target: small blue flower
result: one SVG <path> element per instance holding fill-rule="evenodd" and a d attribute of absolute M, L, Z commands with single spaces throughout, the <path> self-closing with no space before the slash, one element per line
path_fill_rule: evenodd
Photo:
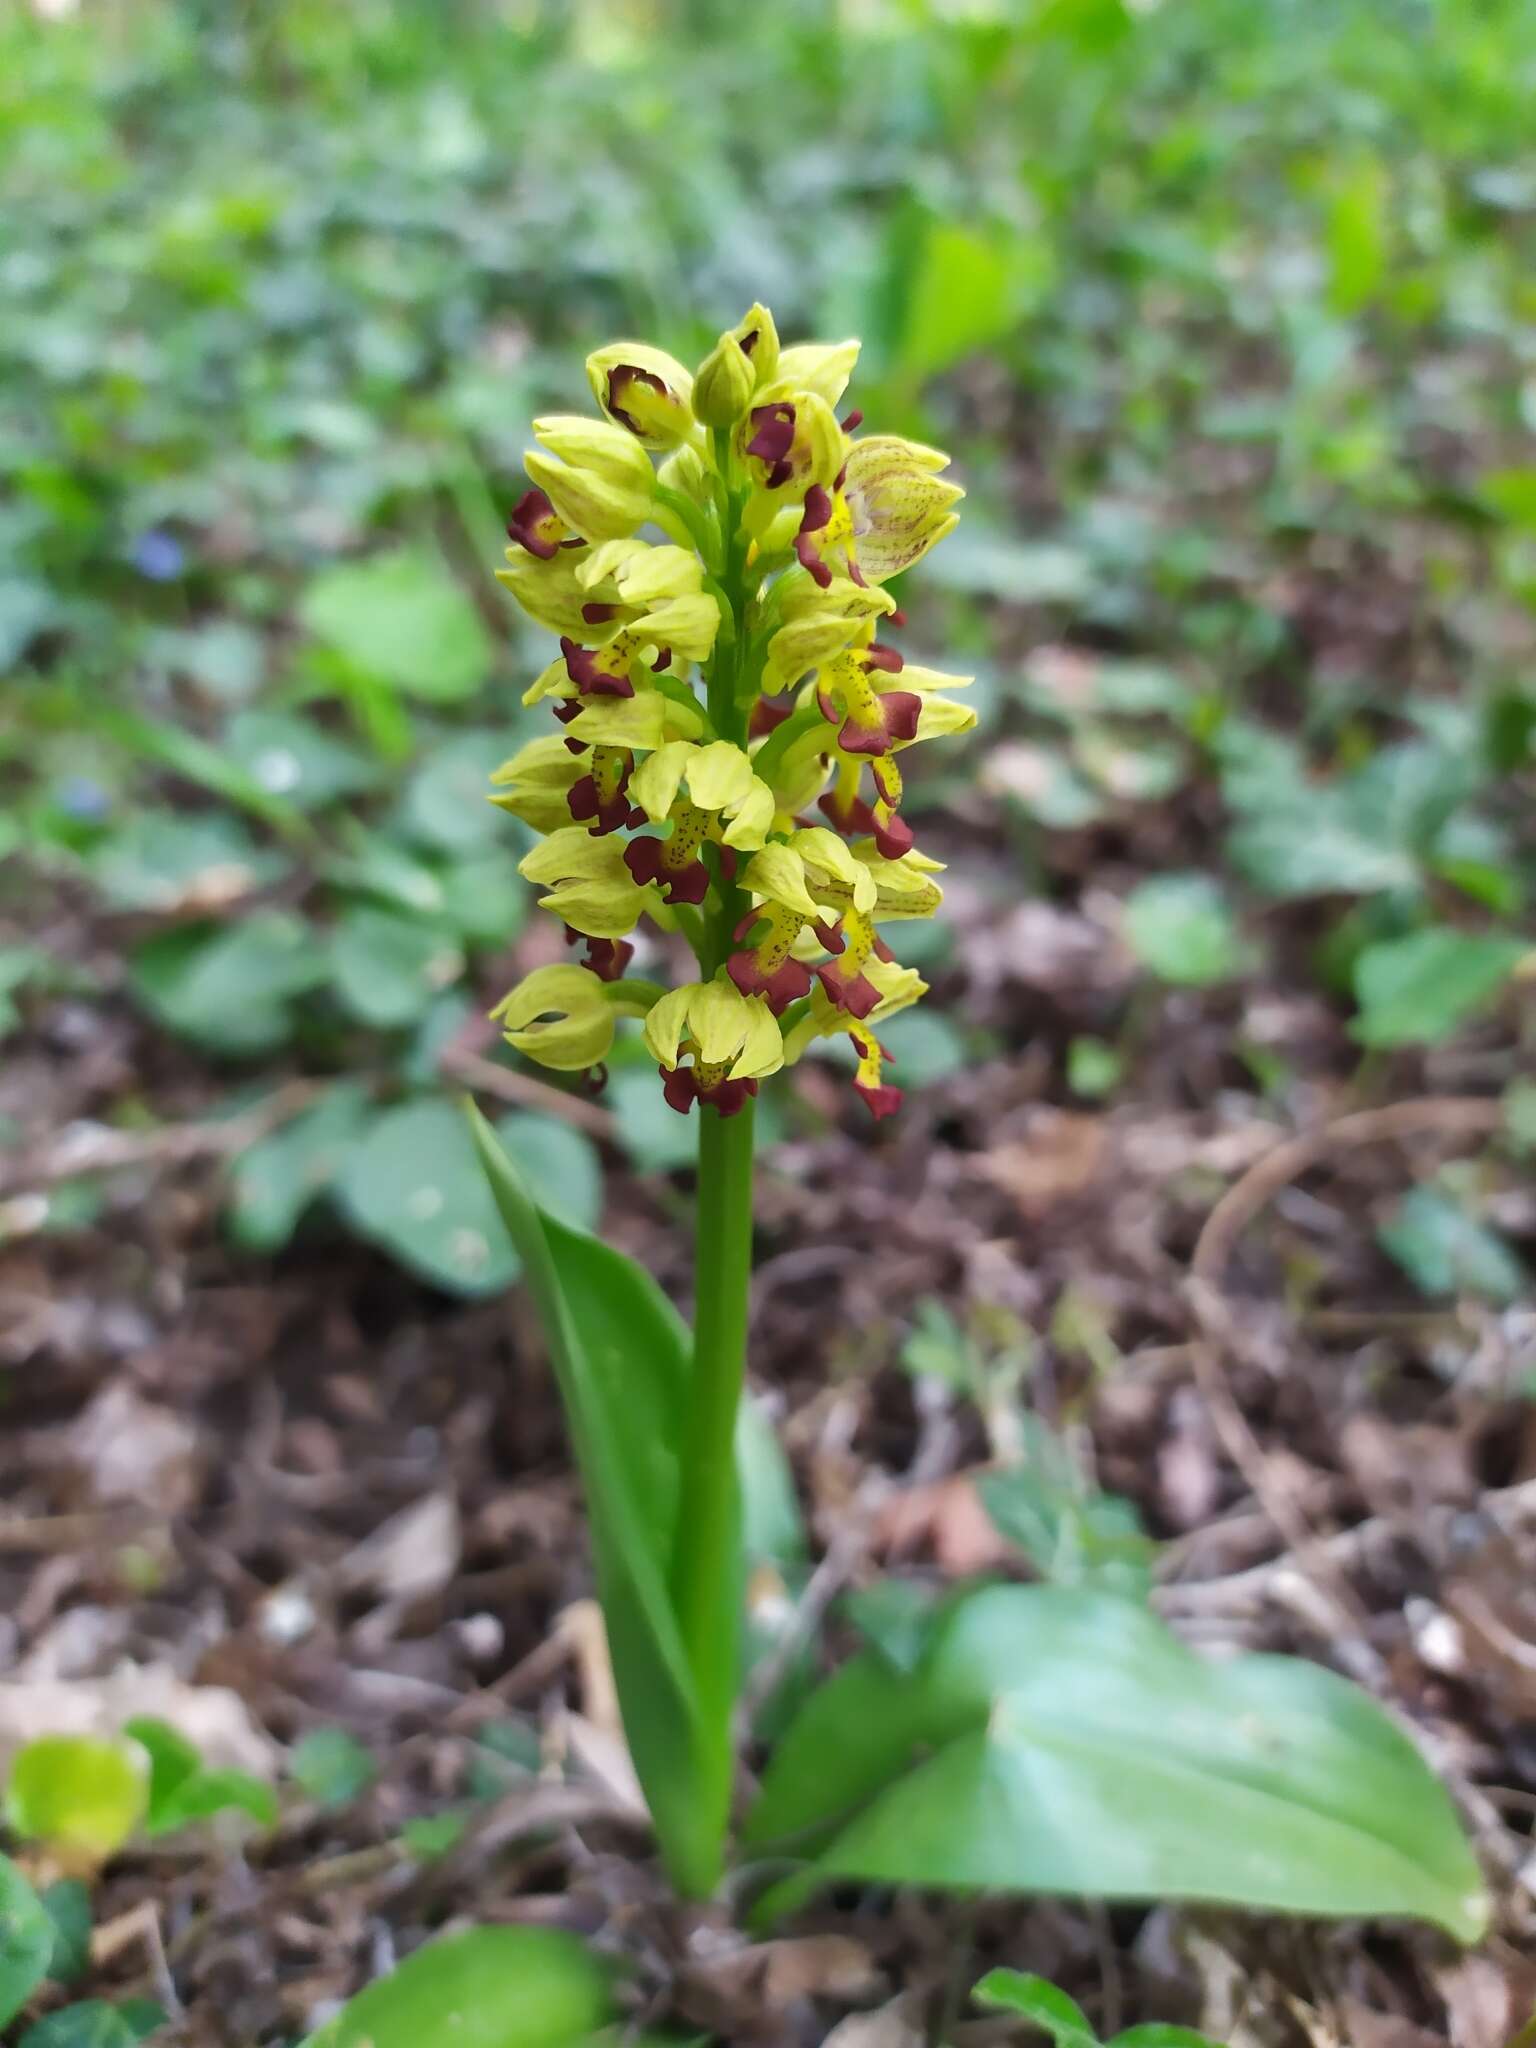
<path fill-rule="evenodd" d="M 180 576 L 185 566 L 185 552 L 179 540 L 173 535 L 161 529 L 152 529 L 138 537 L 133 546 L 131 556 L 133 564 L 143 576 L 157 582 L 167 582 Z"/>

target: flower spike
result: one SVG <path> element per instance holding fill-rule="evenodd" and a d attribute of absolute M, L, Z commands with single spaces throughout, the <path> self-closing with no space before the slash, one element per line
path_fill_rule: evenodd
<path fill-rule="evenodd" d="M 885 587 L 953 529 L 961 496 L 941 452 L 893 435 L 862 434 L 862 413 L 844 398 L 858 355 L 857 342 L 782 346 L 771 312 L 754 305 L 691 373 L 665 350 L 627 339 L 593 352 L 585 367 L 601 417 L 557 414 L 537 419 L 498 579 L 559 646 L 522 694 L 555 720 L 495 772 L 490 797 L 539 837 L 521 866 L 579 954 L 533 971 L 493 1013 L 516 1051 L 559 1071 L 599 1073 L 624 1018 L 640 1017 L 670 1105 L 736 1115 L 768 1077 L 824 1036 L 845 1036 L 855 1057 L 854 1089 L 877 1118 L 900 1103 L 877 1032 L 883 1019 L 922 997 L 922 978 L 893 958 L 885 929 L 936 912 L 941 892 L 902 812 L 905 749 L 965 731 L 975 719 L 955 693 L 967 682 L 908 661 L 889 636 L 905 620 Z M 671 989 L 629 978 L 646 926 L 694 948 L 701 978 Z"/>

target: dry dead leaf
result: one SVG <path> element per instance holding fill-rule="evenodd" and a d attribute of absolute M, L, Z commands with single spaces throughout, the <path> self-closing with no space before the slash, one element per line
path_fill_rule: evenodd
<path fill-rule="evenodd" d="M 999 1535 L 979 1495 L 973 1473 L 959 1473 L 937 1481 L 900 1490 L 882 1508 L 872 1533 L 872 1547 L 878 1556 L 909 1557 L 927 1551 L 950 1576 L 965 1577 L 996 1567 L 1016 1556 L 1012 1547 Z"/>
<path fill-rule="evenodd" d="M 926 2033 L 920 2022 L 920 2008 L 917 2000 L 906 1994 L 874 2012 L 852 2015 L 840 2022 L 825 2038 L 822 2048 L 925 2048 Z"/>
<path fill-rule="evenodd" d="M 449 1584 L 459 1564 L 462 1547 L 459 1511 L 454 1494 L 438 1490 L 405 1508 L 378 1527 L 341 1560 L 336 1569 L 339 1582 L 346 1587 L 371 1589 L 394 1602 L 407 1602 L 440 1592 Z"/>
<path fill-rule="evenodd" d="M 182 1734 L 210 1765 L 235 1767 L 269 1779 L 275 1774 L 280 1754 L 277 1745 L 259 1728 L 238 1694 L 224 1687 L 187 1684 L 166 1664 L 127 1665 L 103 1678 L 0 1683 L 0 1775 L 18 1748 L 44 1734 L 111 1736 L 129 1720 L 141 1716 L 164 1720 Z"/>
<path fill-rule="evenodd" d="M 65 1459 L 82 1472 L 95 1499 L 102 1504 L 137 1503 L 174 1515 L 185 1511 L 198 1496 L 201 1462 L 199 1433 L 192 1423 L 169 1408 L 144 1400 L 127 1380 L 117 1379 L 105 1386 L 68 1428 L 61 1442 Z"/>
<path fill-rule="evenodd" d="M 1087 1192 L 1105 1166 L 1108 1151 L 1106 1122 L 1097 1116 L 1049 1110 L 1031 1115 L 1026 1138 L 983 1154 L 977 1162 L 981 1172 L 1014 1199 L 1024 1216 L 1035 1221 L 1047 1215 L 1052 1209 Z"/>

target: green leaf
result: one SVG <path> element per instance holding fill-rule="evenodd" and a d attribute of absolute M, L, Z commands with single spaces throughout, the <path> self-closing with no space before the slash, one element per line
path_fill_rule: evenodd
<path fill-rule="evenodd" d="M 462 1838 L 468 1825 L 468 1816 L 463 1813 L 446 1812 L 441 1814 L 410 1819 L 403 1823 L 400 1832 L 401 1844 L 411 1856 L 422 1861 L 433 1861 L 447 1854 Z"/>
<path fill-rule="evenodd" d="M 291 1001 L 324 978 L 325 969 L 306 923 L 293 913 L 274 909 L 255 912 L 225 929 L 200 925 L 163 932 L 139 947 L 131 957 L 130 980 L 141 1001 L 156 1018 L 176 1032 L 221 1053 L 247 1055 L 271 1050 L 285 1042 L 292 1028 Z"/>
<path fill-rule="evenodd" d="M 1330 300 L 1335 309 L 1348 315 L 1360 311 L 1378 291 L 1386 271 L 1390 187 L 1385 168 L 1376 158 L 1366 158 L 1348 166 L 1332 198 L 1327 225 L 1327 248 L 1331 271 Z"/>
<path fill-rule="evenodd" d="M 149 2001 L 129 2001 L 117 2006 L 96 1999 L 75 2003 L 47 2016 L 30 2027 L 21 2038 L 18 2048 L 133 2048 L 167 2023 L 163 2009 Z"/>
<path fill-rule="evenodd" d="M 921 379 L 946 370 L 1016 329 L 1019 301 L 1025 289 L 1038 292 L 1048 280 L 1054 263 L 1048 243 L 1016 231 L 987 235 L 959 224 L 934 220 L 922 240 L 919 257 L 908 288 L 906 321 L 896 366 L 902 374 Z M 908 266 L 913 262 L 909 243 L 904 253 Z"/>
<path fill-rule="evenodd" d="M 62 1984 L 74 1983 L 89 1968 L 92 1919 L 90 1896 L 86 1885 L 78 1879 L 59 1879 L 46 1887 L 40 1895 L 41 1903 L 54 1927 L 54 1946 L 48 1969 L 49 1977 Z"/>
<path fill-rule="evenodd" d="M 1205 988 L 1240 974 L 1247 958 L 1244 944 L 1216 882 L 1206 874 L 1190 873 L 1155 876 L 1138 885 L 1125 902 L 1125 933 L 1135 956 L 1168 984 Z"/>
<path fill-rule="evenodd" d="M 307 2039 L 302 2048 L 579 2048 L 614 2020 L 609 1971 L 585 1944 L 573 1936 L 547 1929 L 487 1927 L 441 1938 L 414 1953 L 391 1974 L 362 1990 L 336 2017 Z"/>
<path fill-rule="evenodd" d="M 1158 2022 L 1136 2025 L 1116 2035 L 1106 2048 L 1222 2048 L 1222 2044 L 1213 2042 L 1209 2037 L 1182 2026 Z"/>
<path fill-rule="evenodd" d="M 549 1344 L 589 1508 L 598 1584 L 627 1738 L 670 1873 L 681 1889 L 706 1892 L 716 1879 L 719 1817 L 728 1794 L 731 1766 L 730 1726 L 704 1726 L 668 1587 L 677 1504 L 676 1444 L 680 1441 L 690 1368 L 687 1331 L 645 1269 L 599 1241 L 572 1230 L 534 1202 L 497 1135 L 470 1105 L 470 1128 L 507 1232 L 519 1249 Z M 739 1612 L 721 1616 L 722 1629 L 740 1629 Z"/>
<path fill-rule="evenodd" d="M 1042 1578 L 1059 1585 L 1093 1587 L 1142 1600 L 1147 1596 L 1156 1547 L 1143 1529 L 1134 1504 L 1121 1498 L 1091 1494 L 1073 1466 L 1070 1457 L 1043 1429 L 1030 1431 L 1028 1462 L 985 1473 L 978 1482 L 978 1494 L 997 1532 L 1027 1555 Z"/>
<path fill-rule="evenodd" d="M 233 1767 L 203 1766 L 185 1780 L 153 1811 L 146 1825 L 146 1833 L 156 1838 L 225 1812 L 242 1812 L 264 1829 L 276 1824 L 279 1808 L 273 1789 L 249 1773 Z"/>
<path fill-rule="evenodd" d="M 896 1686 L 885 1660 L 865 1654 L 846 1666 L 802 1711 L 771 1762 L 745 1837 L 750 1850 L 813 1856 L 807 1869 L 770 1892 L 760 1911 L 778 1912 L 831 1878 L 1122 1899 L 1208 1899 L 1275 1911 L 1420 1917 L 1473 1941 L 1488 1921 L 1478 1870 L 1449 1798 L 1412 1745 L 1365 1695 L 1331 1672 L 1298 1660 L 1252 1655 L 1217 1664 L 1197 1658 L 1145 1609 L 1112 1596 L 1051 1587 L 1006 1587 L 982 1589 L 948 1612 L 912 1679 Z"/>
<path fill-rule="evenodd" d="M 378 1764 L 368 1750 L 343 1728 L 322 1728 L 309 1732 L 295 1745 L 289 1763 L 290 1775 L 306 1796 L 327 1809 L 344 1807 L 362 1796 L 378 1778 Z"/>
<path fill-rule="evenodd" d="M 1394 1218 L 1379 1229 L 1378 1241 L 1422 1292 L 1436 1298 L 1472 1293 L 1506 1306 L 1523 1298 L 1530 1287 L 1530 1274 L 1504 1240 L 1473 1217 L 1451 1193 L 1431 1185 L 1414 1188 L 1403 1200 Z"/>
<path fill-rule="evenodd" d="M 159 723 L 116 705 L 98 707 L 92 714 L 92 725 L 131 755 L 153 763 L 251 813 L 287 837 L 309 842 L 314 832 L 294 805 L 272 793 L 217 745 L 180 726 Z"/>
<path fill-rule="evenodd" d="M 925 1008 L 901 1013 L 880 1027 L 880 1044 L 888 1051 L 895 1081 L 907 1089 L 923 1088 L 965 1070 L 967 1055 L 963 1039 L 952 1021 L 940 1011 Z"/>
<path fill-rule="evenodd" d="M 972 1996 L 978 2003 L 1019 2013 L 1051 2036 L 1056 2048 L 1100 2048 L 1098 2038 L 1081 2009 L 1070 1996 L 1039 1975 L 997 1968 L 989 1973 L 974 1987 Z"/>
<path fill-rule="evenodd" d="M 417 767 L 406 788 L 401 819 L 411 836 L 437 851 L 460 855 L 507 845 L 506 816 L 488 801 L 491 774 L 508 751 L 502 740 L 492 731 L 462 732 L 436 746 Z"/>
<path fill-rule="evenodd" d="M 120 909 L 158 911 L 217 910 L 271 881 L 284 871 L 284 857 L 257 847 L 239 817 L 222 811 L 199 814 L 153 810 L 137 811 L 90 855 L 88 866 L 93 879 L 108 902 Z"/>
<path fill-rule="evenodd" d="M 305 811 L 316 810 L 344 796 L 355 796 L 373 787 L 378 778 L 377 764 L 356 748 L 333 737 L 314 722 L 296 714 L 247 709 L 232 720 L 224 742 L 230 754 L 259 787 Z"/>
<path fill-rule="evenodd" d="M 17 1835 L 104 1861 L 130 1837 L 146 1810 L 148 1778 L 136 1750 L 127 1744 L 89 1736 L 42 1736 L 23 1746 L 13 1759 L 5 1797 L 6 1820 Z"/>
<path fill-rule="evenodd" d="M 29 1883 L 12 1861 L 0 1854 L 0 2026 L 6 2025 L 21 2009 L 50 1970 L 57 1942 L 55 1925 Z"/>
<path fill-rule="evenodd" d="M 1352 1027 L 1354 1037 L 1367 1046 L 1382 1048 L 1439 1042 L 1496 996 L 1529 948 L 1523 941 L 1498 934 L 1473 934 L 1446 927 L 1433 927 L 1366 947 L 1355 962 L 1354 987 L 1361 1014 Z"/>
<path fill-rule="evenodd" d="M 326 570 L 309 585 L 300 603 L 300 617 L 306 628 L 360 670 L 408 694 L 433 702 L 454 702 L 469 696 L 486 680 L 491 664 L 491 645 L 474 605 L 440 561 L 408 549 Z"/>
<path fill-rule="evenodd" d="M 378 1116 L 347 1156 L 338 1185 L 338 1197 L 355 1228 L 435 1284 L 465 1294 L 487 1294 L 508 1287 L 522 1268 L 507 1238 L 462 1116 L 442 1097 L 403 1104 Z M 550 1207 L 577 1224 L 594 1222 L 601 1204 L 601 1173 L 591 1141 L 565 1124 L 535 1114 L 515 1113 L 499 1122 L 497 1134 L 545 1196 Z"/>
<path fill-rule="evenodd" d="M 1067 1056 L 1067 1081 L 1074 1093 L 1093 1100 L 1110 1094 L 1123 1077 L 1124 1062 L 1116 1048 L 1105 1040 L 1090 1036 L 1076 1036 L 1069 1042 Z"/>
<path fill-rule="evenodd" d="M 288 1242 L 308 1205 L 332 1185 L 369 1114 L 369 1095 L 364 1083 L 342 1082 L 330 1089 L 312 1106 L 242 1153 L 232 1164 L 227 1224 L 236 1244 L 262 1254 L 280 1249 Z"/>
<path fill-rule="evenodd" d="M 383 1029 L 404 1027 L 417 1019 L 442 989 L 463 973 L 463 954 L 438 926 L 363 905 L 345 912 L 332 938 L 330 957 L 335 989 L 344 1007 L 361 1022 Z"/>
<path fill-rule="evenodd" d="M 123 1732 L 149 1754 L 150 1772 L 145 1833 L 153 1839 L 228 1810 L 242 1811 L 266 1828 L 276 1823 L 278 1802 L 268 1784 L 239 1769 L 205 1765 L 197 1749 L 171 1725 L 154 1717 L 136 1717 L 124 1725 Z"/>

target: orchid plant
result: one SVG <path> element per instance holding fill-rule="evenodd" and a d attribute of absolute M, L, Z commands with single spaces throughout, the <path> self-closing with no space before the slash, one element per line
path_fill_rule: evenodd
<path fill-rule="evenodd" d="M 587 359 L 599 417 L 540 418 L 500 580 L 559 649 L 525 694 L 556 722 L 495 772 L 493 800 L 539 835 L 521 866 L 581 957 L 535 968 L 494 1011 L 512 1047 L 549 1068 L 598 1081 L 617 1032 L 637 1020 L 669 1105 L 699 1121 L 694 1330 L 638 1265 L 546 1211 L 482 1119 L 473 1117 L 481 1158 L 543 1316 L 589 1504 L 595 1563 L 627 1738 L 673 1884 L 701 1899 L 718 1889 L 732 1832 L 746 1571 L 738 1458 L 752 1252 L 754 1103 L 761 1086 L 826 1036 L 849 1041 L 855 1092 L 877 1119 L 900 1106 L 879 1027 L 926 992 L 884 934 L 939 909 L 938 863 L 919 851 L 901 809 L 903 751 L 971 727 L 960 678 L 907 661 L 889 637 L 906 623 L 889 585 L 953 530 L 961 497 L 941 452 L 893 435 L 867 434 L 844 403 L 858 344 L 781 346 L 771 314 L 755 305 L 692 373 L 659 348 L 619 341 Z M 831 1877 L 1113 1897 L 1192 1896 L 1315 1912 L 1418 1914 L 1470 1939 L 1485 1918 L 1477 1871 L 1448 1798 L 1407 1737 L 1362 1693 L 1318 1666 L 1278 1659 L 1197 1660 L 1137 1601 L 1083 1587 L 992 1585 L 939 1605 L 917 1657 L 865 1650 L 804 1704 L 773 1759 L 739 1841 L 769 1879 L 759 1910 L 778 1913 Z M 632 972 L 637 959 L 686 967 L 675 983 Z"/>

